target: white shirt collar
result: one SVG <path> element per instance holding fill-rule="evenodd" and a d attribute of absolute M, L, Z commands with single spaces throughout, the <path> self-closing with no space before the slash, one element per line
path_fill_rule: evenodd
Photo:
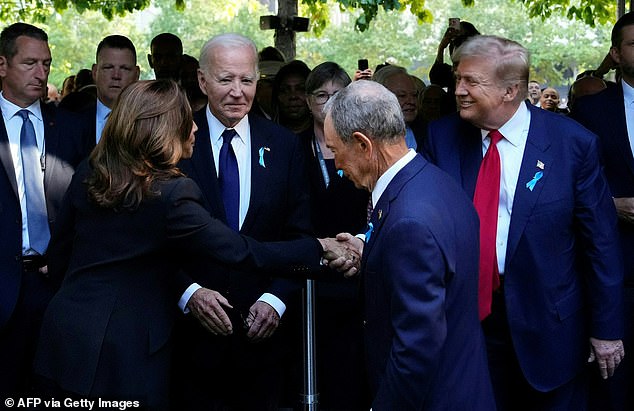
<path fill-rule="evenodd" d="M 210 137 L 213 144 L 217 146 L 222 144 L 222 134 L 227 127 L 220 122 L 210 111 L 209 105 L 207 105 L 206 112 L 210 133 Z M 241 142 L 245 143 L 244 139 L 249 135 L 248 131 L 249 127 L 248 115 L 246 115 L 232 128 L 238 133 L 234 140 L 237 138 Z"/>
<path fill-rule="evenodd" d="M 634 88 L 631 86 L 626 82 L 622 80 L 621 81 L 623 91 L 624 99 L 624 100 L 626 104 L 626 108 L 630 107 L 634 101 Z"/>
<path fill-rule="evenodd" d="M 0 108 L 2 111 L 5 120 L 11 119 L 19 111 L 23 109 L 23 108 L 16 105 L 5 98 L 2 92 L 0 92 Z M 39 99 L 26 108 L 33 115 L 39 120 L 42 121 L 43 117 L 42 116 L 41 108 Z"/>
<path fill-rule="evenodd" d="M 102 100 L 97 99 L 96 110 L 96 118 L 103 121 L 105 120 L 111 111 L 112 110 L 100 101 Z"/>
<path fill-rule="evenodd" d="M 400 170 L 405 167 L 408 163 L 414 159 L 416 155 L 416 151 L 410 148 L 407 153 L 400 159 L 396 162 L 381 175 L 378 180 L 372 192 L 372 203 L 373 207 L 377 204 L 381 196 L 389 184 Z"/>
<path fill-rule="evenodd" d="M 503 125 L 498 130 L 506 140 L 516 147 L 522 144 L 523 133 L 519 132 L 526 128 L 526 126 L 530 124 L 530 113 L 525 103 L 522 103 L 510 119 Z M 488 137 L 490 130 L 481 129 L 482 140 Z"/>

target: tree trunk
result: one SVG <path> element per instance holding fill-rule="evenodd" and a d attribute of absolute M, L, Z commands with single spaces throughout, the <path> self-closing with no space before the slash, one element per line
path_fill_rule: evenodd
<path fill-rule="evenodd" d="M 282 51 L 288 62 L 294 59 L 296 54 L 295 33 L 290 25 L 293 17 L 298 16 L 298 0 L 278 0 L 278 13 L 282 26 L 281 28 L 275 30 L 275 47 Z"/>

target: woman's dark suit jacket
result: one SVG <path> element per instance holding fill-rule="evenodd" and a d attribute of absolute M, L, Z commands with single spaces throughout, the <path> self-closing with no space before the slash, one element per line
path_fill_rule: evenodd
<path fill-rule="evenodd" d="M 53 275 L 65 275 L 61 288 L 51 302 L 46 312 L 36 358 L 36 373 L 51 380 L 63 390 L 72 392 L 84 397 L 137 400 L 152 409 L 168 408 L 169 340 L 178 299 L 169 280 L 180 266 L 203 255 L 210 256 L 223 263 L 249 269 L 282 270 L 286 272 L 302 272 L 318 268 L 321 247 L 314 238 L 288 242 L 262 244 L 241 236 L 210 216 L 201 204 L 201 191 L 192 180 L 182 177 L 156 183 L 157 196 L 143 201 L 135 211 L 115 211 L 97 206 L 88 200 L 85 179 L 91 170 L 84 165 L 74 177 L 66 197 L 52 245 L 60 259 L 49 262 Z"/>

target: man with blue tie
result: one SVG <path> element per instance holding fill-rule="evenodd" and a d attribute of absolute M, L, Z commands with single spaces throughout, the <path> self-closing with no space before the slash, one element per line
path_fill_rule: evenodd
<path fill-rule="evenodd" d="M 487 366 L 485 346 L 477 310 L 478 259 L 478 220 L 473 205 L 458 184 L 406 145 L 406 125 L 397 97 L 379 83 L 358 80 L 340 91 L 327 103 L 324 129 L 327 146 L 334 152 L 336 166 L 359 188 L 370 190 L 373 208 L 365 238 L 360 271 L 362 287 L 366 358 L 373 411 L 413 411 L 458 410 L 493 411 L 495 407 Z M 347 235 L 338 239 L 348 239 L 360 249 L 360 240 Z"/>
<path fill-rule="evenodd" d="M 480 276 L 479 297 L 480 315 L 487 343 L 488 359 L 498 410 L 583 410 L 587 408 L 587 362 L 595 360 L 604 379 L 611 376 L 623 357 L 622 262 L 616 228 L 616 211 L 600 165 L 597 137 L 570 119 L 527 104 L 529 65 L 528 51 L 517 42 L 493 36 L 476 36 L 466 41 L 453 55 L 459 112 L 430 124 L 426 150 L 430 160 L 454 177 L 473 200 L 480 218 Z"/>
<path fill-rule="evenodd" d="M 256 47 L 250 39 L 236 34 L 224 34 L 212 38 L 202 48 L 198 75 L 200 88 L 208 96 L 208 105 L 193 115 L 198 127 L 195 150 L 191 159 L 182 162 L 181 169 L 202 188 L 209 212 L 241 233 L 262 241 L 275 241 L 305 236 L 310 233 L 310 214 L 302 148 L 299 139 L 287 130 L 261 117 L 248 115 L 254 98 L 258 74 L 258 56 Z M 192 268 L 182 282 L 180 289 L 185 290 L 180 302 L 181 308 L 191 311 L 182 328 L 176 332 L 177 344 L 176 352 L 174 381 L 177 386 L 176 402 L 185 409 L 276 410 L 281 390 L 281 360 L 286 341 L 278 326 L 292 296 L 299 291 L 302 283 L 283 279 L 268 279 L 209 263 Z M 201 276 L 196 273 L 214 272 L 214 276 Z"/>
<path fill-rule="evenodd" d="M 119 35 L 110 35 L 101 40 L 96 50 L 96 61 L 92 68 L 92 76 L 96 86 L 97 96 L 96 105 L 92 105 L 81 112 L 95 131 L 95 144 L 99 142 L 105 123 L 114 103 L 121 92 L 126 86 L 139 79 L 140 71 L 137 61 L 136 48 L 129 38 Z"/>
<path fill-rule="evenodd" d="M 624 344 L 629 349 L 634 341 L 634 252 L 634 170 L 634 54 L 631 47 L 634 42 L 634 11 L 623 15 L 615 24 L 612 31 L 609 57 L 619 66 L 622 78 L 616 86 L 607 88 L 596 94 L 576 99 L 570 116 L 598 135 L 603 167 L 619 217 L 618 226 L 623 253 L 625 270 L 624 281 L 625 329 Z M 634 410 L 634 360 L 628 355 L 611 380 L 605 381 L 596 381 L 591 395 L 592 403 L 596 403 L 596 409 L 611 411 Z"/>
<path fill-rule="evenodd" d="M 0 239 L 0 362 L 2 369 L 0 376 L 0 397 L 5 398 L 27 393 L 31 386 L 31 367 L 42 314 L 56 288 L 59 279 L 48 278 L 46 261 L 48 245 L 58 209 L 74 170 L 87 153 L 87 129 L 81 127 L 82 122 L 71 114 L 40 103 L 40 98 L 45 91 L 51 62 L 47 34 L 39 28 L 23 23 L 17 23 L 5 28 L 0 35 L 0 76 L 2 80 L 0 132 L 0 224 L 2 231 Z"/>

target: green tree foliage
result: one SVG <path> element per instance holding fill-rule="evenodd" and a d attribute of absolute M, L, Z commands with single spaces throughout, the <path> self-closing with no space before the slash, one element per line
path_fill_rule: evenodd
<path fill-rule="evenodd" d="M 72 8 L 80 12 L 91 10 L 100 12 L 108 19 L 145 9 L 150 5 L 150 0 L 23 0 L 3 3 L 0 9 L 0 21 L 19 21 L 17 20 L 44 22 L 51 14 L 53 10 L 60 12 Z M 535 17 L 548 18 L 552 15 L 564 15 L 571 19 L 580 20 L 593 27 L 596 23 L 604 24 L 614 17 L 616 1 L 612 0 L 515 0 L 524 4 L 530 16 Z M 359 11 L 354 22 L 354 27 L 361 31 L 367 30 L 380 11 L 407 10 L 421 22 L 430 22 L 433 7 L 429 7 L 426 0 L 335 0 L 342 10 Z M 327 23 L 327 19 L 319 19 L 319 14 L 327 0 L 301 0 L 312 13 L 313 18 L 319 20 L 315 27 L 319 32 Z M 177 10 L 184 10 L 195 4 L 199 4 L 200 0 L 171 0 L 170 4 Z M 463 6 L 481 6 L 484 1 L 477 0 L 460 0 Z M 225 3 L 212 1 L 222 7 Z"/>
<path fill-rule="evenodd" d="M 430 22 L 422 23 L 408 10 L 378 11 L 370 29 L 363 32 L 354 29 L 354 22 L 362 12 L 341 12 L 338 3 L 323 3 L 319 5 L 319 16 L 331 23 L 321 27 L 319 35 L 314 31 L 297 34 L 297 58 L 303 60 L 311 67 L 328 60 L 338 62 L 352 75 L 358 58 L 368 58 L 372 67 L 386 61 L 403 66 L 426 81 L 436 55 L 437 46 L 446 28 L 448 17 L 458 17 L 471 22 L 484 34 L 493 34 L 516 39 L 530 50 L 532 61 L 532 77 L 544 84 L 567 85 L 578 72 L 596 67 L 608 50 L 611 23 L 590 28 L 582 22 L 554 15 L 543 21 L 540 17 L 528 18 L 528 12 L 521 3 L 501 2 L 497 0 L 477 0 L 476 7 L 464 7 L 462 0 L 426 0 L 427 7 L 434 12 Z M 253 38 L 259 48 L 273 44 L 273 31 L 259 31 L 259 16 L 273 13 L 255 0 L 228 0 L 223 3 L 205 0 L 189 0 L 182 11 L 175 10 L 172 0 L 157 0 L 150 9 L 110 20 L 105 19 L 100 12 L 85 11 L 82 15 L 72 8 L 61 13 L 50 12 L 45 24 L 36 23 L 48 32 L 54 60 L 51 75 L 51 81 L 59 87 L 65 77 L 93 64 L 96 44 L 105 36 L 111 34 L 123 34 L 131 38 L 136 45 L 143 78 L 152 78 L 153 74 L 148 66 L 146 57 L 151 39 L 158 33 L 169 32 L 177 34 L 183 40 L 184 52 L 198 58 L 200 48 L 208 38 L 222 32 L 238 32 Z M 311 25 L 319 24 L 309 12 L 310 6 L 301 6 L 298 14 L 311 17 Z M 450 61 L 446 53 L 445 61 Z"/>
<path fill-rule="evenodd" d="M 544 20 L 554 15 L 566 15 L 568 19 L 574 19 L 582 21 L 590 26 L 594 27 L 596 23 L 604 24 L 613 19 L 616 14 L 616 8 L 617 2 L 613 0 L 580 0 L 576 1 L 564 0 L 518 0 L 526 5 L 530 17 L 539 17 Z"/>
<path fill-rule="evenodd" d="M 101 12 L 89 11 L 80 13 L 73 9 L 69 9 L 61 13 L 51 12 L 44 24 L 31 21 L 46 31 L 49 36 L 49 43 L 53 60 L 49 81 L 60 88 L 64 79 L 71 74 L 75 74 L 82 68 L 90 69 L 95 61 L 95 54 L 97 45 L 102 38 L 111 34 L 119 34 L 127 36 L 133 41 L 137 50 L 137 59 L 144 73 L 148 72 L 149 68 L 146 61 L 146 35 L 137 28 L 137 20 L 139 16 L 115 17 L 110 20 L 105 19 Z"/>
<path fill-rule="evenodd" d="M 254 39 L 256 45 L 260 48 L 273 43 L 273 31 L 259 31 L 259 16 L 271 14 L 262 4 L 254 0 L 228 0 L 224 1 L 194 0 L 189 0 L 182 11 L 174 10 L 172 0 L 156 0 L 155 5 L 159 11 L 149 27 L 147 45 L 153 36 L 162 32 L 172 32 L 182 39 L 184 52 L 198 58 L 200 49 L 204 43 L 214 35 L 226 32 L 237 32 Z"/>
<path fill-rule="evenodd" d="M 355 14 L 336 15 L 336 10 L 330 10 L 331 24 L 325 28 L 319 37 L 312 33 L 298 35 L 297 55 L 311 66 L 326 60 L 337 61 L 352 74 L 358 58 L 368 58 L 372 66 L 386 61 L 406 67 L 412 73 L 427 81 L 427 76 L 436 56 L 438 44 L 446 29 L 448 17 L 459 17 L 474 24 L 482 34 L 498 35 L 516 40 L 529 49 L 531 56 L 532 70 L 531 77 L 544 84 L 569 85 L 578 72 L 594 68 L 600 63 L 609 48 L 609 37 L 612 24 L 598 24 L 594 29 L 579 21 L 569 20 L 563 16 L 552 16 L 544 22 L 540 17 L 529 18 L 522 4 L 489 0 L 478 0 L 475 7 L 465 7 L 460 0 L 427 0 L 428 7 L 435 11 L 432 23 L 420 24 L 415 17 L 406 11 L 378 12 L 370 30 L 362 33 L 353 29 L 351 22 L 356 18 Z M 446 51 L 445 62 L 449 62 L 449 55 Z"/>

